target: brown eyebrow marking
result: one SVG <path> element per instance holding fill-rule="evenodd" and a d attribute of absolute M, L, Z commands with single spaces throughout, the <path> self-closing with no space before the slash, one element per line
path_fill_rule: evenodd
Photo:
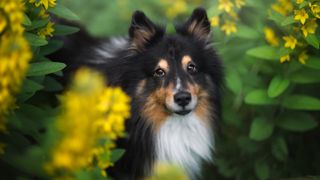
<path fill-rule="evenodd" d="M 167 72 L 169 71 L 169 67 L 168 62 L 166 59 L 160 59 L 159 63 L 158 63 L 157 67 L 159 67 Z"/>
<path fill-rule="evenodd" d="M 184 69 L 186 70 L 188 65 L 192 60 L 192 58 L 188 55 L 184 55 L 186 56 L 183 56 L 181 60 L 183 68 Z"/>

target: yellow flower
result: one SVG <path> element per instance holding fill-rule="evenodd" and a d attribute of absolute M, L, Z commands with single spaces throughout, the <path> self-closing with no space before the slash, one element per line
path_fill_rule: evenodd
<path fill-rule="evenodd" d="M 40 7 L 38 6 L 43 5 L 44 8 L 47 9 L 50 7 L 54 7 L 56 4 L 56 0 L 37 0 L 39 1 L 35 0 L 29 0 L 29 3 L 33 4 L 37 7 Z"/>
<path fill-rule="evenodd" d="M 239 8 L 241 8 L 244 4 L 245 6 L 245 0 L 235 0 L 236 7 Z"/>
<path fill-rule="evenodd" d="M 232 11 L 228 12 L 228 14 L 233 20 L 237 21 L 239 19 L 238 15 L 235 11 Z"/>
<path fill-rule="evenodd" d="M 45 9 L 44 8 L 40 8 L 42 9 L 40 10 L 38 16 L 42 18 L 48 18 L 49 16 L 49 15 Z"/>
<path fill-rule="evenodd" d="M 301 64 L 305 64 L 307 59 L 310 57 L 308 56 L 306 51 L 304 51 L 299 55 L 298 59 Z"/>
<path fill-rule="evenodd" d="M 311 20 L 301 27 L 301 29 L 305 37 L 307 37 L 309 33 L 311 34 L 315 34 L 316 28 L 317 30 L 318 25 L 316 21 L 316 19 L 311 19 Z"/>
<path fill-rule="evenodd" d="M 156 163 L 154 168 L 154 172 L 151 177 L 150 177 L 145 180 L 170 180 L 186 180 L 190 179 L 186 176 L 186 173 L 182 168 L 177 166 L 174 164 L 165 163 L 161 162 L 157 162 L 159 163 Z"/>
<path fill-rule="evenodd" d="M 5 29 L 7 26 L 7 21 L 5 17 L 1 12 L 0 14 L 0 33 L 2 33 Z"/>
<path fill-rule="evenodd" d="M 275 11 L 284 16 L 288 15 L 293 9 L 293 3 L 292 5 L 291 0 L 278 0 L 277 3 L 272 4 L 271 8 Z"/>
<path fill-rule="evenodd" d="M 169 2 L 168 3 L 169 6 L 166 12 L 167 17 L 169 17 L 171 19 L 182 13 L 186 12 L 187 10 L 187 5 L 186 1 L 182 0 L 178 0 Z"/>
<path fill-rule="evenodd" d="M 234 5 L 230 0 L 219 0 L 219 2 L 218 9 L 220 10 L 224 10 L 226 12 L 230 12 L 232 9 Z"/>
<path fill-rule="evenodd" d="M 296 3 L 299 4 L 303 3 L 305 1 L 303 0 L 296 0 Z"/>
<path fill-rule="evenodd" d="M 64 93 L 61 99 L 63 111 L 56 121 L 56 129 L 62 134 L 52 151 L 51 159 L 44 167 L 49 174 L 58 175 L 61 169 L 71 176 L 77 171 L 84 169 L 88 169 L 94 166 L 93 161 L 97 162 L 100 169 L 104 169 L 112 165 L 110 161 L 111 153 L 111 149 L 115 147 L 114 142 L 115 139 L 124 135 L 124 125 L 125 121 L 130 115 L 129 97 L 123 93 L 120 88 L 106 88 L 103 77 L 99 74 L 88 69 L 80 69 L 75 75 L 70 90 Z"/>
<path fill-rule="evenodd" d="M 290 55 L 288 54 L 286 55 L 285 55 L 280 58 L 280 62 L 283 63 L 287 61 L 289 62 L 290 60 Z"/>
<path fill-rule="evenodd" d="M 294 49 L 296 46 L 298 42 L 297 39 L 290 35 L 291 36 L 284 36 L 283 38 L 285 41 L 285 45 L 283 45 L 287 48 L 289 48 Z"/>
<path fill-rule="evenodd" d="M 228 35 L 229 35 L 236 32 L 237 30 L 236 24 L 234 22 L 230 21 L 226 21 L 225 24 L 224 23 L 221 27 L 221 30 L 225 32 L 227 36 Z"/>
<path fill-rule="evenodd" d="M 47 26 L 43 28 L 38 31 L 37 33 L 40 37 L 45 39 L 47 36 L 51 37 L 53 36 L 54 28 L 53 29 L 54 23 L 49 21 L 47 25 L 45 25 Z"/>
<path fill-rule="evenodd" d="M 264 29 L 265 39 L 270 45 L 275 46 L 279 46 L 279 39 L 276 35 L 275 32 L 270 28 L 268 27 Z"/>
<path fill-rule="evenodd" d="M 315 17 L 320 19 L 320 6 L 316 4 L 311 4 L 310 2 L 309 5 L 313 14 Z"/>
<path fill-rule="evenodd" d="M 294 13 L 295 14 L 294 19 L 301 22 L 303 24 L 305 24 L 305 22 L 309 17 L 308 13 L 304 10 L 306 9 L 302 9 L 300 10 L 295 10 Z"/>
<path fill-rule="evenodd" d="M 6 30 L 1 33 L 0 40 L 0 106 L 0 132 L 6 131 L 5 120 L 6 115 L 14 108 L 15 98 L 16 93 L 19 91 L 21 84 L 26 72 L 28 67 L 28 63 L 32 56 L 30 48 L 26 40 L 23 36 L 24 29 L 22 25 L 23 19 L 23 3 L 19 0 L 0 0 L 0 21 L 4 17 L 6 17 Z"/>
<path fill-rule="evenodd" d="M 219 17 L 218 16 L 213 16 L 210 20 L 211 27 L 212 25 L 214 27 L 219 25 Z"/>

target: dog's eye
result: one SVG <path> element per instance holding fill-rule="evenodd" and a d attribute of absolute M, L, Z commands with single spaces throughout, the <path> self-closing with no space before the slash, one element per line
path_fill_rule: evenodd
<path fill-rule="evenodd" d="M 161 78 L 165 76 L 165 71 L 163 69 L 159 68 L 155 70 L 153 75 L 155 76 L 153 77 Z"/>
<path fill-rule="evenodd" d="M 195 64 L 191 63 L 189 65 L 188 63 L 187 70 L 190 74 L 196 73 L 197 72 L 197 68 Z"/>

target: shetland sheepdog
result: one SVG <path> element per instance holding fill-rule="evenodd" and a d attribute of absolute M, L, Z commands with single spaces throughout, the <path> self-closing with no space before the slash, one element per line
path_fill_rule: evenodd
<path fill-rule="evenodd" d="M 125 154 L 110 170 L 109 174 L 116 179 L 142 179 L 152 175 L 156 163 L 172 163 L 184 169 L 190 179 L 200 178 L 202 164 L 206 161 L 212 161 L 212 155 L 215 148 L 214 141 L 215 128 L 220 116 L 220 89 L 223 77 L 222 63 L 212 47 L 210 25 L 205 9 L 197 8 L 185 22 L 176 25 L 176 34 L 166 34 L 164 27 L 154 24 L 142 11 L 137 11 L 133 14 L 128 37 L 117 37 L 105 39 L 99 39 L 91 37 L 83 30 L 69 37 L 62 37 L 65 46 L 57 53 L 52 56 L 53 59 L 64 59 L 67 66 L 66 72 L 67 76 L 79 67 L 86 66 L 100 71 L 107 77 L 108 85 L 121 87 L 132 99 L 131 118 L 126 121 L 127 138 L 119 140 L 118 146 L 125 148 Z"/>

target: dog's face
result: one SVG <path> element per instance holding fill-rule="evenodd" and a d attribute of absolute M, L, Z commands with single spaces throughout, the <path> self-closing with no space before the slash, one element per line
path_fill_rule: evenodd
<path fill-rule="evenodd" d="M 208 119 L 214 110 L 214 104 L 210 102 L 213 101 L 220 82 L 220 65 L 216 56 L 209 43 L 210 24 L 204 9 L 196 9 L 188 20 L 180 26 L 176 27 L 177 33 L 173 35 L 166 35 L 163 29 L 153 23 L 141 12 L 136 12 L 133 16 L 132 23 L 129 32 L 131 44 L 131 49 L 135 51 L 135 60 L 141 62 L 139 72 L 143 73 L 136 85 L 135 94 L 135 98 L 141 101 L 141 114 L 157 124 L 161 123 L 167 117 L 173 114 L 177 114 L 183 116 L 193 112 L 203 119 Z"/>

